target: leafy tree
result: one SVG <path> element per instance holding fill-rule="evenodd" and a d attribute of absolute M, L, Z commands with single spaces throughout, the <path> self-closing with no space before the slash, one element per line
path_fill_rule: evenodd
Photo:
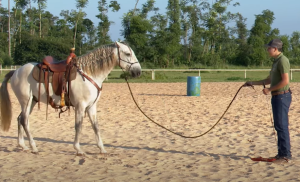
<path fill-rule="evenodd" d="M 3 55 L 8 55 L 8 38 L 7 34 L 8 30 L 8 10 L 4 8 L 0 7 L 0 31 L 0 57 L 5 56 Z"/>
<path fill-rule="evenodd" d="M 238 19 L 236 22 L 236 30 L 234 30 L 237 35 L 237 37 L 236 41 L 238 45 L 237 52 L 237 56 L 235 61 L 234 64 L 247 66 L 246 65 L 248 64 L 247 56 L 250 54 L 248 53 L 249 47 L 247 43 L 247 40 L 249 32 L 246 27 L 246 18 L 244 18 L 239 12 L 238 14 Z"/>
<path fill-rule="evenodd" d="M 15 20 L 17 19 L 16 16 L 18 11 L 19 15 L 19 27 L 18 25 L 19 33 L 19 43 L 21 43 L 22 37 L 21 39 L 22 31 L 22 26 L 23 16 L 23 12 L 22 12 L 28 4 L 28 0 L 14 0 L 15 2 Z"/>
<path fill-rule="evenodd" d="M 167 28 L 167 24 L 168 20 L 166 16 L 161 14 L 158 14 L 151 17 L 151 24 L 153 25 L 153 29 L 150 33 L 150 38 L 149 43 L 150 47 L 152 45 L 153 49 L 152 50 L 148 52 L 148 59 L 153 61 L 153 65 L 158 65 L 162 67 L 166 67 L 168 62 L 167 59 L 167 47 L 168 45 L 166 41 L 164 41 L 167 37 L 167 32 L 165 31 Z"/>
<path fill-rule="evenodd" d="M 187 61 L 188 64 L 191 64 L 191 59 L 195 61 L 198 59 L 201 60 L 199 52 L 203 51 L 203 39 L 202 39 L 204 31 L 204 27 L 202 27 L 201 21 L 203 17 L 203 12 L 208 9 L 209 9 L 209 3 L 205 1 L 199 0 L 192 0 L 194 1 L 187 0 L 183 0 L 180 5 L 181 7 L 181 17 L 183 34 L 184 50 L 184 56 Z"/>
<path fill-rule="evenodd" d="M 248 65 L 258 65 L 262 66 L 270 64 L 271 62 L 264 47 L 264 45 L 268 43 L 271 40 L 275 38 L 279 35 L 279 30 L 277 29 L 272 29 L 271 26 L 275 18 L 273 12 L 269 10 L 265 10 L 261 13 L 263 14 L 256 15 L 256 17 L 254 25 L 250 31 L 250 36 L 248 40 L 249 48 L 250 49 L 249 54 L 247 57 L 248 61 L 249 59 Z"/>
<path fill-rule="evenodd" d="M 100 23 L 99 21 L 97 36 L 98 34 L 98 40 L 100 45 L 107 44 L 111 42 L 110 36 L 108 34 L 111 24 L 115 23 L 111 21 L 109 21 L 107 14 L 110 7 L 114 13 L 115 12 L 119 11 L 120 7 L 120 5 L 116 2 L 118 1 L 111 1 L 109 5 L 107 4 L 106 0 L 100 0 L 98 3 L 98 10 L 101 13 L 95 16 L 100 19 Z"/>
<path fill-rule="evenodd" d="M 167 30 L 167 37 L 166 41 L 168 45 L 167 49 L 167 53 L 169 57 L 169 60 L 172 60 L 174 66 L 175 60 L 177 60 L 177 62 L 181 55 L 179 54 L 180 52 L 181 47 L 180 40 L 181 35 L 180 22 L 180 11 L 179 0 L 168 0 L 167 13 L 168 18 L 169 22 L 169 26 Z M 167 65 L 168 67 L 169 65 L 169 61 Z"/>
<path fill-rule="evenodd" d="M 83 37 L 87 38 L 85 40 L 86 45 L 87 43 L 86 49 L 88 50 L 93 48 L 94 47 L 97 40 L 96 37 L 96 27 L 95 27 L 93 22 L 89 19 L 88 20 L 87 18 L 83 20 L 83 26 L 85 27 L 86 31 L 86 35 Z"/>
<path fill-rule="evenodd" d="M 294 31 L 291 36 L 289 40 L 291 52 L 291 53 L 290 57 L 291 56 L 290 60 L 292 64 L 299 64 L 300 62 L 300 32 L 298 31 Z"/>
<path fill-rule="evenodd" d="M 33 0 L 33 1 L 38 3 L 39 19 L 39 36 L 41 39 L 42 35 L 42 14 L 43 10 L 47 7 L 47 0 Z"/>
<path fill-rule="evenodd" d="M 73 11 L 70 13 L 75 17 L 74 38 L 73 47 L 75 48 L 76 37 L 78 24 L 79 21 L 82 22 L 84 17 L 86 16 L 86 13 L 82 12 L 82 9 L 86 7 L 88 3 L 88 0 L 76 0 L 76 6 L 78 10 L 79 8 L 79 12 Z"/>
<path fill-rule="evenodd" d="M 153 25 L 151 25 L 151 23 L 147 18 L 149 12 L 151 11 L 155 11 L 158 9 L 154 7 L 154 0 L 148 0 L 145 4 L 141 5 L 144 7 L 140 10 L 140 9 L 133 10 L 136 12 L 130 11 L 125 15 L 124 14 L 122 22 L 123 30 L 121 33 L 125 38 L 127 42 L 129 42 L 137 54 L 138 59 L 142 58 L 145 60 L 147 56 L 149 49 L 148 51 L 149 32 L 153 32 Z"/>
<path fill-rule="evenodd" d="M 148 0 L 138 6 L 140 1 L 136 0 L 135 6 L 122 17 L 122 34 L 133 49 L 142 64 L 152 68 L 159 67 L 167 68 L 176 65 L 185 65 L 191 67 L 211 66 L 217 68 L 224 67 L 228 64 L 243 65 L 248 66 L 255 65 L 263 66 L 271 63 L 263 45 L 275 38 L 279 38 L 284 42 L 283 52 L 290 58 L 291 64 L 300 64 L 300 32 L 294 32 L 291 36 L 281 35 L 277 28 L 271 28 L 274 18 L 274 12 L 265 9 L 261 14 L 257 15 L 251 30 L 247 30 L 246 20 L 241 13 L 232 14 L 229 10 L 229 6 L 236 6 L 241 5 L 230 0 L 218 0 L 214 1 L 200 0 L 169 0 L 166 13 L 158 13 L 159 9 L 155 6 L 156 0 Z M 24 64 L 30 61 L 40 62 L 44 55 L 51 55 L 59 59 L 65 59 L 71 47 L 76 47 L 76 54 L 80 55 L 94 48 L 100 44 L 107 44 L 111 42 L 109 34 L 110 28 L 113 22 L 108 18 L 108 13 L 118 11 L 121 7 L 117 0 L 98 0 L 98 7 L 99 13 L 97 17 L 101 21 L 96 26 L 90 19 L 85 18 L 86 14 L 84 10 L 89 0 L 76 0 L 76 10 L 63 10 L 60 14 L 63 18 L 58 17 L 45 10 L 47 0 L 32 0 L 38 4 L 37 8 L 31 7 L 31 0 L 14 0 L 16 6 L 12 8 L 12 14 L 10 18 L 10 9 L 0 8 L 0 64 Z M 8 56 L 11 48 L 13 60 Z M 12 35 L 12 39 L 6 39 L 8 34 Z M 235 22 L 234 26 L 230 26 L 229 22 Z M 11 18 L 11 27 L 8 25 Z M 13 46 L 9 46 L 10 40 Z"/>

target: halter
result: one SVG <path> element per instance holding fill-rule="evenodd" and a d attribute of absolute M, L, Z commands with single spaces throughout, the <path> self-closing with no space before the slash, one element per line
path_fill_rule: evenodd
<path fill-rule="evenodd" d="M 121 66 L 121 61 L 125 62 L 125 63 L 130 64 L 129 68 L 128 69 L 129 71 L 133 64 L 139 63 L 137 62 L 132 63 L 128 61 L 122 59 L 120 55 L 120 50 L 119 49 L 120 47 L 116 41 L 115 43 L 117 48 L 119 61 L 119 65 L 122 70 L 123 68 Z M 128 47 L 130 46 L 125 45 L 127 46 L 130 51 L 130 55 L 132 55 L 132 52 L 130 48 Z M 130 58 L 131 60 L 131 57 Z"/>

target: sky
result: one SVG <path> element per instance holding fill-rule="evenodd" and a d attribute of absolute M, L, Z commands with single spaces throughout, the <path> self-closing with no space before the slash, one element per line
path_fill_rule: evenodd
<path fill-rule="evenodd" d="M 278 28 L 281 35 L 291 35 L 295 31 L 300 31 L 300 24 L 298 18 L 300 17 L 300 13 L 299 9 L 300 5 L 300 0 L 288 0 L 284 1 L 280 0 L 235 0 L 232 2 L 239 2 L 240 6 L 235 7 L 231 6 L 227 9 L 233 13 L 239 12 L 247 19 L 246 23 L 249 30 L 254 24 L 255 19 L 255 15 L 261 14 L 263 10 L 269 9 L 275 13 L 275 19 L 273 23 L 272 28 Z M 113 41 L 124 38 L 120 34 L 122 28 L 121 21 L 122 15 L 135 7 L 136 0 L 118 0 L 118 3 L 120 3 L 121 9 L 117 12 L 108 14 L 109 20 L 115 22 L 111 27 L 109 34 Z M 47 0 L 47 6 L 46 11 L 48 11 L 54 15 L 59 17 L 61 10 L 69 10 L 76 9 L 76 0 Z M 95 16 L 99 13 L 98 8 L 98 0 L 89 0 L 88 6 L 83 10 L 87 13 L 87 18 L 91 19 L 95 24 L 96 27 L 100 21 Z M 165 14 L 168 0 L 156 0 L 156 7 L 160 8 L 160 13 Z M 8 8 L 8 0 L 2 0 L 2 6 Z M 138 8 L 142 8 L 140 6 L 146 2 L 146 0 L 139 0 Z M 10 0 L 10 7 L 12 8 L 14 5 L 14 1 Z M 211 2 L 216 0 L 207 0 Z M 106 1 L 110 3 L 110 0 Z"/>

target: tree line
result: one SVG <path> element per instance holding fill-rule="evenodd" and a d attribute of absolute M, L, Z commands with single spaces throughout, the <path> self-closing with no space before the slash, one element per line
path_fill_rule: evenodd
<path fill-rule="evenodd" d="M 295 65 L 300 63 L 300 32 L 296 31 L 289 35 L 281 35 L 279 29 L 272 29 L 272 24 L 275 19 L 274 11 L 266 10 L 255 16 L 251 30 L 247 30 L 246 19 L 241 13 L 233 13 L 228 10 L 243 5 L 233 0 L 217 0 L 213 1 L 201 0 L 169 0 L 164 14 L 160 13 L 155 0 L 145 0 L 143 5 L 137 0 L 135 6 L 122 16 L 121 34 L 133 49 L 141 63 L 148 67 L 170 68 L 176 66 L 187 66 L 193 68 L 211 67 L 224 68 L 229 65 L 252 66 L 269 66 L 272 62 L 263 45 L 275 38 L 279 38 L 284 42 L 283 52 L 290 60 L 291 64 Z M 71 47 L 76 47 L 76 55 L 81 55 L 101 45 L 108 44 L 114 42 L 109 35 L 110 26 L 114 23 L 107 14 L 117 12 L 122 8 L 117 1 L 98 0 L 98 7 L 99 14 L 95 16 L 100 20 L 97 26 L 87 16 L 87 10 L 88 0 L 75 0 L 76 10 L 62 10 L 59 17 L 46 10 L 48 0 L 14 0 L 12 8 L 0 7 L 0 64 L 5 65 L 22 65 L 28 62 L 40 62 L 45 55 L 51 55 L 58 59 L 65 59 Z"/>

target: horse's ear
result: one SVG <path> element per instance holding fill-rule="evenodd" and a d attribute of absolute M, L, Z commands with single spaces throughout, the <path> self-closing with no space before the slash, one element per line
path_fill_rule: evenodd
<path fill-rule="evenodd" d="M 123 45 L 129 46 L 129 42 L 125 41 L 127 40 L 123 40 L 119 42 L 123 44 L 125 44 Z"/>
<path fill-rule="evenodd" d="M 116 41 L 115 42 L 116 47 L 120 47 L 119 43 L 120 42 Z"/>

